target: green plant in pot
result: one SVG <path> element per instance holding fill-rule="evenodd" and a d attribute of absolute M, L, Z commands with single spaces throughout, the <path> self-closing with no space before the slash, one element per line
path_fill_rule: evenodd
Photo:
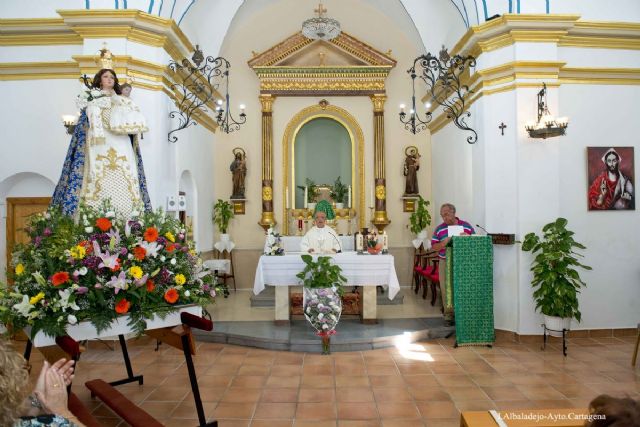
<path fill-rule="evenodd" d="M 414 211 L 409 218 L 410 222 L 410 231 L 417 235 L 417 239 L 413 241 L 415 247 L 417 244 L 416 250 L 427 238 L 427 228 L 431 223 L 431 216 L 427 208 L 430 205 L 430 201 L 424 199 L 419 195 L 416 202 Z"/>
<path fill-rule="evenodd" d="M 315 259 L 310 255 L 305 254 L 301 256 L 306 268 L 296 275 L 301 281 L 303 286 L 303 308 L 305 317 L 316 331 L 316 334 L 322 338 L 322 351 L 324 355 L 330 353 L 330 336 L 334 334 L 342 311 L 342 303 L 343 287 L 347 279 L 343 276 L 341 267 L 333 263 L 331 257 L 319 256 Z"/>
<path fill-rule="evenodd" d="M 573 239 L 574 233 L 566 228 L 568 221 L 564 218 L 559 218 L 554 221 L 543 226 L 541 237 L 534 233 L 526 233 L 521 250 L 530 252 L 535 256 L 530 269 L 533 273 L 532 285 L 535 290 L 533 294 L 536 303 L 536 307 L 545 317 L 545 324 L 547 328 L 552 330 L 552 335 L 563 335 L 554 332 L 569 329 L 571 318 L 581 321 L 581 313 L 579 309 L 578 292 L 587 285 L 581 280 L 578 269 L 591 270 L 591 267 L 583 264 L 578 260 L 584 256 L 575 250 L 587 248 Z M 558 322 L 549 317 L 564 319 L 562 322 L 553 324 L 547 322 Z"/>
<path fill-rule="evenodd" d="M 212 219 L 215 224 L 222 235 L 226 235 L 228 230 L 230 220 L 234 217 L 233 207 L 232 207 L 231 203 L 221 199 L 218 199 L 213 208 L 213 214 Z"/>
<path fill-rule="evenodd" d="M 304 192 L 306 186 L 307 190 L 307 203 L 315 203 L 316 199 L 319 195 L 320 191 L 317 184 L 313 180 L 309 178 L 305 178 L 305 186 L 296 186 Z"/>
<path fill-rule="evenodd" d="M 343 184 L 339 175 L 333 185 L 332 192 L 331 190 L 330 196 L 336 204 L 344 204 L 346 198 L 348 193 L 348 189 L 347 185 Z"/>

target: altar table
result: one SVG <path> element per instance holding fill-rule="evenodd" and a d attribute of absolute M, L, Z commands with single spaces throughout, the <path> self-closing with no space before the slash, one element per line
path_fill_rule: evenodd
<path fill-rule="evenodd" d="M 355 252 L 344 252 L 342 253 L 322 256 L 331 256 L 336 264 L 342 268 L 342 275 L 347 278 L 347 286 L 363 286 L 363 320 L 376 320 L 376 286 L 381 285 L 388 289 L 387 296 L 393 300 L 400 288 L 392 255 L 359 255 Z M 304 269 L 305 265 L 301 258 L 302 253 L 288 253 L 282 256 L 261 256 L 256 271 L 253 293 L 257 295 L 265 289 L 265 285 L 275 286 L 275 322 L 289 321 L 289 286 L 301 285 L 300 280 L 295 276 Z"/>

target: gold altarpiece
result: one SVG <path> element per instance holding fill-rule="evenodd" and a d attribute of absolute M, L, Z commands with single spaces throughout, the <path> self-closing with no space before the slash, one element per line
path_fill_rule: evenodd
<path fill-rule="evenodd" d="M 336 120 L 349 131 L 352 147 L 352 182 L 355 196 L 352 202 L 353 209 L 349 210 L 349 216 L 355 213 L 359 228 L 364 227 L 367 215 L 365 204 L 365 189 L 374 186 L 375 201 L 371 218 L 373 224 L 381 231 L 390 223 L 386 210 L 386 187 L 384 145 L 384 105 L 386 98 L 385 80 L 396 62 L 390 55 L 381 52 L 343 31 L 339 36 L 329 41 L 307 39 L 300 33 L 295 34 L 262 53 L 256 54 L 248 63 L 260 80 L 260 99 L 262 107 L 262 211 L 259 223 L 265 230 L 276 223 L 273 200 L 275 193 L 273 187 L 273 123 L 272 119 L 277 97 L 290 96 L 315 98 L 310 105 L 295 114 L 288 122 L 282 141 L 282 169 L 283 183 L 281 193 L 283 200 L 287 199 L 287 187 L 293 190 L 292 147 L 297 133 L 304 124 L 316 118 L 324 117 Z M 366 174 L 364 159 L 365 143 L 359 119 L 344 109 L 330 105 L 326 101 L 317 103 L 317 98 L 324 96 L 365 96 L 370 98 L 372 103 L 374 137 L 372 142 L 374 154 L 372 176 Z M 283 234 L 289 234 L 286 208 L 283 202 L 282 216 L 283 222 Z"/>

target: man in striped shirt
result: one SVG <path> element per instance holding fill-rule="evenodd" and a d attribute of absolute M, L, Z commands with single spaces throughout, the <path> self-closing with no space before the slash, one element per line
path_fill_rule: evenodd
<path fill-rule="evenodd" d="M 450 241 L 449 230 L 449 226 L 457 226 L 462 227 L 462 233 L 459 235 L 468 235 L 475 234 L 474 228 L 467 222 L 459 219 L 456 215 L 456 209 L 454 205 L 450 203 L 446 203 L 441 206 L 440 212 L 443 222 L 435 228 L 431 241 L 433 250 L 437 250 L 440 260 L 438 269 L 440 290 L 443 303 L 445 323 L 452 324 L 454 315 L 452 302 L 446 303 L 445 294 L 446 286 L 446 244 Z"/>

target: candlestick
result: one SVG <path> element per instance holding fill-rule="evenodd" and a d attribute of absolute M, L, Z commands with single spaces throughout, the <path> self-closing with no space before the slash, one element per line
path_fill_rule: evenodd
<path fill-rule="evenodd" d="M 304 208 L 307 209 L 308 207 L 308 188 L 306 185 L 304 188 Z"/>
<path fill-rule="evenodd" d="M 351 195 L 351 185 L 349 185 L 348 188 L 348 198 L 347 207 L 350 208 L 351 208 L 351 200 L 352 202 Z"/>
<path fill-rule="evenodd" d="M 289 209 L 289 198 L 288 187 L 285 187 L 285 208 L 288 209 Z"/>
<path fill-rule="evenodd" d="M 374 189 L 375 185 L 371 187 L 370 194 L 370 200 L 371 206 L 375 206 L 374 193 Z"/>

